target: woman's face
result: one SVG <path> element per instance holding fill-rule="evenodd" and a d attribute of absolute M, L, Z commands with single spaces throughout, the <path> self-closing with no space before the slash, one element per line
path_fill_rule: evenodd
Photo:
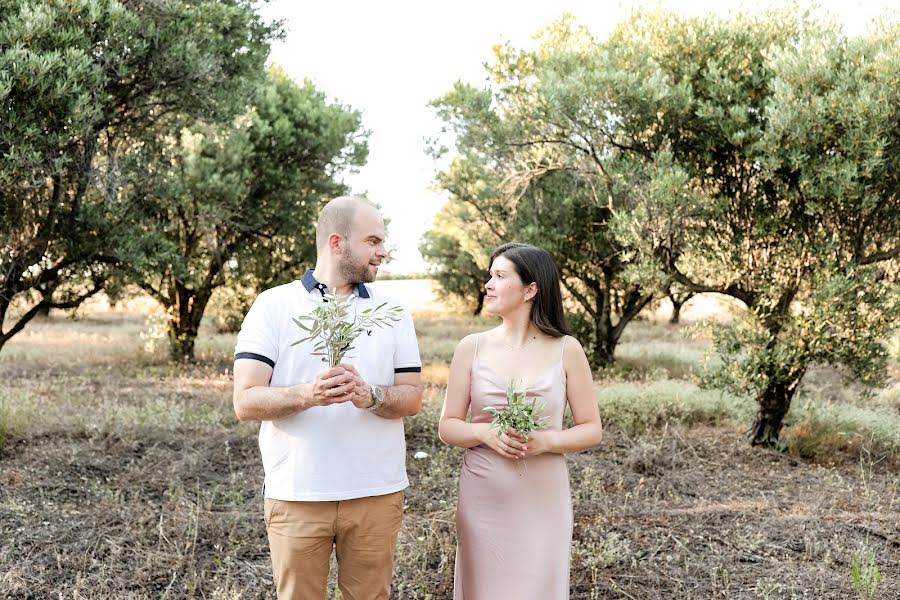
<path fill-rule="evenodd" d="M 512 262 L 502 255 L 495 258 L 490 267 L 490 278 L 485 285 L 486 294 L 485 299 L 485 308 L 491 313 L 497 315 L 507 314 L 518 309 L 534 296 L 536 291 L 536 283 L 524 285 Z"/>

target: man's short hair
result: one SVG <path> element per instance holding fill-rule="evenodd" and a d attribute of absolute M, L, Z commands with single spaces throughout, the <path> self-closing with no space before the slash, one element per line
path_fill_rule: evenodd
<path fill-rule="evenodd" d="M 367 199 L 356 196 L 342 196 L 330 200 L 321 211 L 316 226 L 316 245 L 318 252 L 324 250 L 332 233 L 337 233 L 347 239 L 351 237 L 353 219 L 359 207 L 363 205 L 373 206 Z"/>

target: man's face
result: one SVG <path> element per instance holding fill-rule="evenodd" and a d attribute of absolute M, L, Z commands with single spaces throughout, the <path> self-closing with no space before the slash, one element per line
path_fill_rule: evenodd
<path fill-rule="evenodd" d="M 343 249 L 338 264 L 342 278 L 351 283 L 368 283 L 375 280 L 379 266 L 387 254 L 385 247 L 385 230 L 383 220 L 376 210 L 370 207 L 364 206 L 356 210 L 349 240 L 345 239 Z"/>

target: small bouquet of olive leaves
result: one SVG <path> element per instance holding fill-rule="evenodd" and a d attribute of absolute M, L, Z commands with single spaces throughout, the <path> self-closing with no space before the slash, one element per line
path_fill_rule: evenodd
<path fill-rule="evenodd" d="M 324 301 L 309 314 L 293 319 L 294 323 L 309 335 L 291 344 L 295 346 L 312 339 L 318 340 L 312 356 L 321 356 L 323 362 L 327 362 L 330 367 L 337 366 L 348 352 L 353 349 L 352 343 L 359 335 L 375 326 L 381 328 L 386 326 L 392 327 L 393 323 L 401 320 L 402 307 L 396 306 L 384 309 L 386 302 L 374 308 L 366 309 L 355 315 L 351 320 L 346 320 L 352 309 L 349 299 L 341 300 L 329 291 L 323 294 Z"/>
<path fill-rule="evenodd" d="M 530 431 L 546 428 L 546 424 L 543 421 L 545 417 L 540 417 L 545 405 L 538 404 L 534 398 L 529 404 L 526 400 L 527 390 L 518 390 L 515 381 L 513 379 L 506 389 L 507 406 L 503 408 L 498 408 L 491 406 L 483 406 L 484 410 L 494 417 L 491 424 L 491 428 L 497 428 L 502 434 L 510 427 L 521 434 L 527 442 Z"/>

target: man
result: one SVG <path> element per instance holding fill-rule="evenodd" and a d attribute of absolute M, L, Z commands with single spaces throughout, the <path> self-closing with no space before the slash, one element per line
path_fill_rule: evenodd
<path fill-rule="evenodd" d="M 393 327 L 375 328 L 358 337 L 341 365 L 328 369 L 313 352 L 314 340 L 291 347 L 306 334 L 291 319 L 311 312 L 321 302 L 326 291 L 348 298 L 357 312 L 388 302 L 388 306 L 397 305 L 364 284 L 374 281 L 381 261 L 386 257 L 384 221 L 374 207 L 362 198 L 338 197 L 323 207 L 316 229 L 317 263 L 302 279 L 260 293 L 245 318 L 236 343 L 233 404 L 239 420 L 262 420 L 259 440 L 265 474 L 265 519 L 278 595 L 280 599 L 323 600 L 333 547 L 338 561 L 338 585 L 345 600 L 388 599 L 396 539 L 402 521 L 403 489 L 407 487 L 403 417 L 415 415 L 422 406 L 421 365 L 413 324 L 407 310 Z"/>

